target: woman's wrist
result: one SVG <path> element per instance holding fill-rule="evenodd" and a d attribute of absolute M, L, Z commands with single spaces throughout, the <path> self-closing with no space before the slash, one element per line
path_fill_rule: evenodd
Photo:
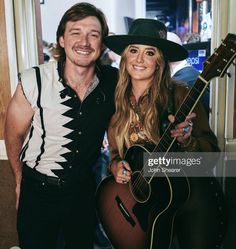
<path fill-rule="evenodd" d="M 112 174 L 112 168 L 114 167 L 114 163 L 115 164 L 122 159 L 114 158 L 110 161 L 110 162 L 107 168 L 107 170 L 109 174 Z"/>
<path fill-rule="evenodd" d="M 192 142 L 192 138 L 193 140 L 192 136 L 188 136 L 190 137 L 188 139 L 184 141 L 185 142 L 180 145 L 182 149 L 183 148 L 187 148 Z"/>
<path fill-rule="evenodd" d="M 107 169 L 108 174 L 112 174 L 112 165 L 114 161 L 111 161 L 108 166 Z"/>
<path fill-rule="evenodd" d="M 183 151 L 193 152 L 198 150 L 198 146 L 196 145 L 198 145 L 197 140 L 194 136 L 190 136 L 188 140 L 184 143 L 183 142 L 180 146 Z"/>

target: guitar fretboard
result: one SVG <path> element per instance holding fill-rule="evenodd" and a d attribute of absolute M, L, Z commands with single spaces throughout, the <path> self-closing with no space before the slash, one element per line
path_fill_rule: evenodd
<path fill-rule="evenodd" d="M 204 68 L 202 73 L 199 76 L 197 80 L 187 95 L 179 109 L 175 115 L 175 122 L 170 124 L 167 128 L 153 152 L 168 152 L 170 149 L 175 139 L 171 137 L 170 131 L 174 129 L 177 124 L 183 122 L 186 118 L 192 111 L 207 87 L 211 79 L 218 76 L 223 77 L 227 69 L 230 65 L 236 56 L 236 34 L 229 33 L 226 37 L 222 43 L 215 51 L 207 60 L 204 64 Z"/>
<path fill-rule="evenodd" d="M 175 115 L 175 122 L 169 125 L 165 131 L 158 144 L 156 147 L 155 151 L 162 152 L 168 152 L 170 149 L 174 141 L 174 139 L 171 135 L 170 131 L 174 129 L 175 126 L 179 123 L 183 122 L 193 109 L 204 92 L 208 84 L 204 81 L 198 78 L 194 85 L 192 87 Z"/>

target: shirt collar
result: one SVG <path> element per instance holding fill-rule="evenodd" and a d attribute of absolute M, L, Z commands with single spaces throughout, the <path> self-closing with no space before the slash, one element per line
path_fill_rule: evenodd
<path fill-rule="evenodd" d="M 92 80 L 90 85 L 87 90 L 85 94 L 85 97 L 83 98 L 85 98 L 96 88 L 99 83 L 99 80 L 96 74 L 95 73 L 93 80 Z"/>

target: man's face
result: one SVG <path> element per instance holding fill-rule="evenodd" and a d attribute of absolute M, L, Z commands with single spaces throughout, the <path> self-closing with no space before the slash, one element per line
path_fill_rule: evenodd
<path fill-rule="evenodd" d="M 80 20 L 73 22 L 71 21 L 67 22 L 64 34 L 64 36 L 61 36 L 59 40 L 60 45 L 65 49 L 66 56 L 66 60 L 73 64 L 77 66 L 84 67 L 88 67 L 91 65 L 93 65 L 100 55 L 102 47 L 102 30 L 101 25 L 98 19 L 94 16 L 90 16 Z"/>

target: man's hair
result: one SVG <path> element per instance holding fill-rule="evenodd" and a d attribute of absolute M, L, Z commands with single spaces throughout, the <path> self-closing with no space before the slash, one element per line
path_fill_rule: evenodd
<path fill-rule="evenodd" d="M 56 34 L 57 38 L 57 47 L 55 55 L 56 60 L 64 61 L 66 57 L 65 51 L 63 47 L 60 46 L 59 42 L 59 38 L 64 35 L 65 30 L 67 22 L 71 21 L 74 22 L 81 20 L 87 17 L 92 16 L 96 17 L 99 21 L 101 25 L 102 31 L 102 41 L 105 36 L 107 36 L 109 31 L 105 15 L 104 14 L 101 10 L 97 8 L 93 5 L 88 3 L 83 2 L 74 5 L 69 9 L 65 12 L 58 26 Z"/>

